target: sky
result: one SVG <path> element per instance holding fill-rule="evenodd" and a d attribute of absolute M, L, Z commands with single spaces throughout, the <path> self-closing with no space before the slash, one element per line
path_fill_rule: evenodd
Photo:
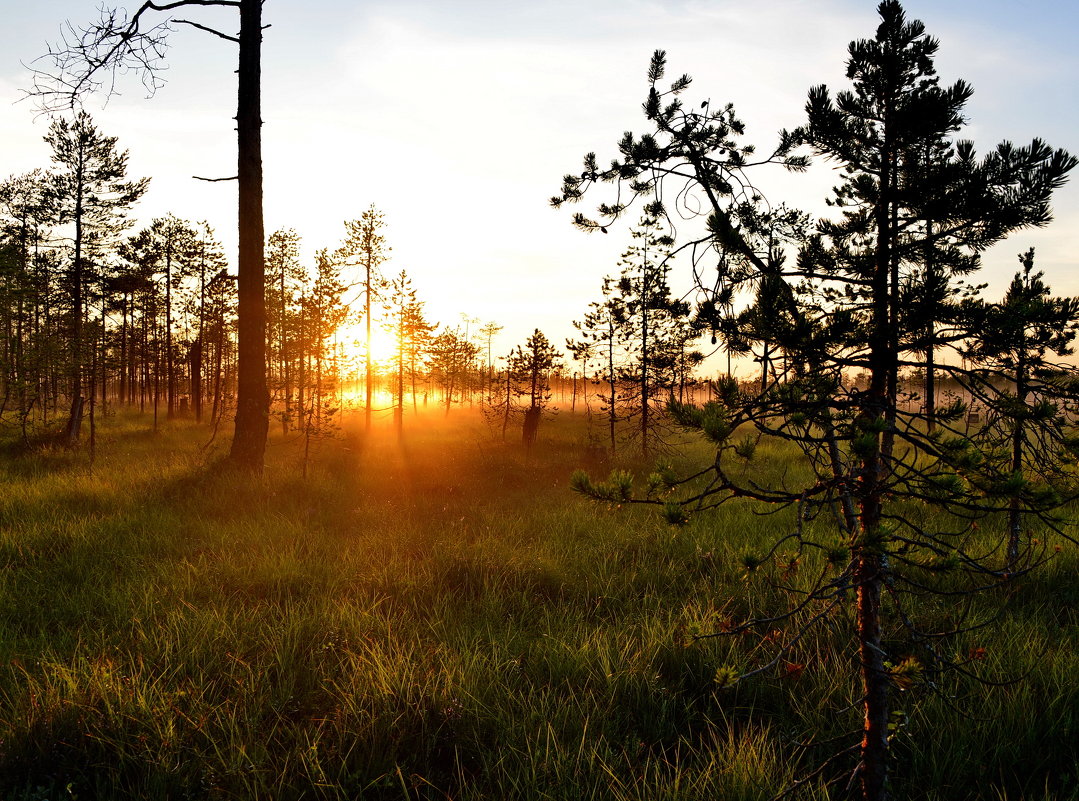
<path fill-rule="evenodd" d="M 536 0 L 522 4 L 490 0 L 373 0 L 265 0 L 263 67 L 265 210 L 267 232 L 291 226 L 303 237 L 305 258 L 341 242 L 345 222 L 373 204 L 384 212 L 392 256 L 385 273 L 408 272 L 433 321 L 461 325 L 462 315 L 503 325 L 495 351 L 506 352 L 537 327 L 561 345 L 617 265 L 638 215 L 632 213 L 607 235 L 578 233 L 569 222 L 572 209 L 552 210 L 547 201 L 590 150 L 608 162 L 624 130 L 646 131 L 641 110 L 650 55 L 659 47 L 668 52 L 669 78 L 686 72 L 694 78 L 686 102 L 733 103 L 746 128 L 746 140 L 764 151 L 774 145 L 777 130 L 800 125 L 810 85 L 844 89 L 846 47 L 852 39 L 872 37 L 877 21 L 874 1 L 854 0 L 716 0 Z M 962 78 L 975 87 L 962 134 L 984 153 L 1006 138 L 1022 145 L 1037 137 L 1079 154 L 1079 58 L 1074 47 L 1079 3 L 1050 0 L 911 0 L 903 5 L 941 44 L 936 63 L 943 84 Z M 235 183 L 204 183 L 191 178 L 235 175 L 235 52 L 231 43 L 181 25 L 172 36 L 163 85 L 150 99 L 136 78 L 120 82 L 118 96 L 86 100 L 99 128 L 130 151 L 130 176 L 152 176 L 151 188 L 135 213 L 140 225 L 167 213 L 211 223 L 231 255 L 235 249 Z M 50 122 L 21 98 L 32 82 L 28 66 L 59 38 L 65 19 L 76 25 L 94 20 L 100 0 L 0 1 L 6 23 L 0 36 L 0 177 L 48 165 L 49 150 L 42 140 Z M 1018 265 L 1017 254 L 1032 246 L 1054 292 L 1079 296 L 1079 179 L 1078 175 L 1054 197 L 1056 221 L 1046 229 L 1020 232 L 984 255 L 988 297 L 999 297 Z M 766 172 L 759 182 L 770 200 L 826 216 L 824 199 L 837 179 L 831 165 L 818 163 L 805 175 Z M 237 25 L 229 9 L 191 9 L 186 17 L 233 33 Z M 688 289 L 689 265 L 675 263 L 671 283 Z M 600 189 L 581 209 L 612 196 Z"/>

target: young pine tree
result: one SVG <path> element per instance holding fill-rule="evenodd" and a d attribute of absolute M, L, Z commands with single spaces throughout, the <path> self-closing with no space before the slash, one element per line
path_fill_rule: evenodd
<path fill-rule="evenodd" d="M 508 363 L 508 369 L 513 385 L 513 394 L 523 403 L 523 418 L 522 441 L 526 448 L 531 448 L 535 443 L 541 418 L 544 412 L 550 406 L 551 394 L 549 379 L 551 371 L 559 364 L 560 354 L 539 329 L 535 329 L 523 346 L 519 345 L 511 354 Z"/>

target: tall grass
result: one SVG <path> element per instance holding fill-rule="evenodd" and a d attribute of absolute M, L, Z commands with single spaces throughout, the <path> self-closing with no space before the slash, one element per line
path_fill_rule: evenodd
<path fill-rule="evenodd" d="M 603 507 L 576 497 L 568 490 L 569 473 L 592 456 L 580 420 L 566 414 L 544 429 L 531 455 L 493 439 L 471 418 L 420 420 L 400 445 L 389 430 L 322 443 L 304 481 L 300 442 L 272 440 L 265 477 L 254 481 L 222 471 L 213 452 L 202 452 L 205 430 L 179 423 L 150 436 L 139 419 L 115 419 L 105 430 L 92 473 L 79 454 L 44 452 L 5 459 L 0 504 L 0 797 L 7 799 L 247 799 L 766 799 L 812 769 L 831 747 L 799 748 L 804 739 L 828 740 L 860 725 L 850 621 L 841 614 L 774 671 L 725 688 L 713 681 L 719 667 L 742 671 L 771 649 L 770 633 L 693 640 L 725 618 L 784 608 L 790 602 L 763 570 L 746 574 L 742 554 L 760 550 L 791 521 L 739 503 L 672 529 L 648 509 Z M 1079 575 L 1075 551 L 1066 547 L 1047 568 L 978 603 L 1001 621 L 953 646 L 986 649 L 977 669 L 992 679 L 1024 678 L 991 690 L 969 681 L 943 687 L 942 697 L 916 687 L 899 700 L 908 722 L 896 734 L 896 794 L 912 798 L 1075 798 L 1079 696 L 1075 688 Z M 841 798 L 843 781 L 805 788 L 809 798 Z M 920 615 L 947 620 L 948 605 L 926 602 Z M 690 445 L 680 459 L 707 459 L 706 449 Z"/>

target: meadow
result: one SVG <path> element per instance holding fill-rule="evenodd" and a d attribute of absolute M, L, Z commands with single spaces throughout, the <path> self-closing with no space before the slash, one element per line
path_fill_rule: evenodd
<path fill-rule="evenodd" d="M 850 604 L 804 640 L 776 668 L 732 684 L 722 678 L 768 660 L 778 635 L 772 631 L 699 638 L 745 616 L 784 610 L 792 600 L 776 586 L 778 565 L 746 570 L 746 554 L 764 551 L 791 523 L 788 514 L 735 502 L 673 528 L 655 508 L 613 507 L 573 494 L 568 477 L 579 466 L 601 477 L 614 465 L 646 476 L 652 465 L 603 463 L 589 447 L 582 417 L 564 413 L 544 425 L 532 453 L 502 442 L 466 411 L 411 420 L 401 444 L 387 425 L 366 436 L 347 419 L 339 437 L 317 443 L 304 478 L 302 442 L 274 434 L 261 480 L 225 473 L 205 428 L 180 421 L 152 433 L 145 418 L 113 417 L 102 426 L 92 472 L 82 452 L 6 449 L 0 463 L 0 799 L 586 799 L 621 801 L 772 798 L 854 740 L 844 735 L 861 725 Z M 977 654 L 972 670 L 992 685 L 955 676 L 913 685 L 898 694 L 892 787 L 897 799 L 1079 799 L 1079 554 L 1065 541 L 1046 565 L 971 603 L 986 626 L 948 644 L 959 654 Z M 799 790 L 804 798 L 846 798 L 854 759 L 839 760 Z M 947 628 L 958 602 L 930 597 L 917 609 L 922 620 Z M 670 457 L 678 471 L 710 459 L 706 444 L 689 442 Z M 762 447 L 756 459 L 780 465 L 788 455 Z M 1000 529 L 985 525 L 981 536 L 1000 537 Z M 811 554 L 798 569 L 812 573 Z"/>

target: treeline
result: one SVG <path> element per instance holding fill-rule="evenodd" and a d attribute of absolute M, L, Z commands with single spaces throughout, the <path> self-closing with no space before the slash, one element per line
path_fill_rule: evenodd
<path fill-rule="evenodd" d="M 72 120 L 54 119 L 46 139 L 52 151 L 51 167 L 8 178 L 0 188 L 0 416 L 27 441 L 41 430 L 60 432 L 67 445 L 79 443 L 88 412 L 92 448 L 95 416 L 117 404 L 153 413 L 153 421 L 185 414 L 216 425 L 234 405 L 236 378 L 236 280 L 211 225 L 167 215 L 134 232 L 129 213 L 148 188 L 149 179 L 127 180 L 127 153 L 98 129 L 87 113 L 79 112 Z M 348 316 L 341 273 L 356 245 L 350 240 L 335 253 L 320 250 L 311 269 L 300 265 L 296 232 L 280 230 L 268 239 L 266 293 L 270 376 L 285 430 L 305 424 L 316 431 L 333 407 L 328 399 L 338 387 L 339 354 L 334 352 L 335 335 Z"/>
<path fill-rule="evenodd" d="M 3 338 L 0 359 L 0 414 L 15 418 L 24 441 L 37 430 L 63 421 L 63 439 L 72 446 L 81 439 L 84 418 L 89 412 L 91 448 L 96 414 L 115 405 L 134 407 L 169 419 L 186 413 L 215 424 L 231 409 L 235 392 L 236 286 L 211 225 L 166 215 L 133 233 L 128 213 L 148 187 L 148 179 L 127 181 L 127 153 L 118 149 L 115 138 L 103 135 L 85 112 L 71 120 L 55 119 L 46 138 L 52 149 L 52 166 L 8 179 L 0 188 L 0 326 Z M 286 398 L 286 415 L 320 420 L 325 392 L 336 381 L 329 353 L 332 336 L 345 317 L 338 264 L 320 255 L 313 270 L 299 269 L 292 232 L 280 232 L 271 237 L 269 298 L 285 299 L 272 305 L 270 322 L 275 332 L 275 377 Z"/>
<path fill-rule="evenodd" d="M 636 443 L 646 452 L 659 434 L 666 402 L 698 387 L 692 373 L 703 357 L 694 347 L 702 326 L 687 304 L 672 297 L 666 282 L 670 242 L 655 219 L 646 219 L 621 264 L 621 275 L 603 281 L 603 296 L 577 325 L 580 338 L 567 342 L 568 360 L 539 332 L 501 355 L 494 343 L 503 326 L 463 316 L 460 325 L 441 325 L 429 319 L 406 271 L 385 275 L 389 251 L 383 215 L 373 206 L 346 224 L 340 245 L 316 251 L 311 265 L 301 259 L 301 236 L 293 229 L 277 230 L 267 238 L 265 253 L 266 367 L 272 414 L 283 432 L 324 433 L 350 393 L 360 396 L 368 427 L 374 412 L 391 410 L 399 431 L 406 411 L 437 404 L 481 406 L 504 437 L 513 419 L 523 423 L 525 441 L 531 443 L 556 388 L 560 404 L 602 414 L 612 450 L 622 441 Z M 55 118 L 45 139 L 51 150 L 50 166 L 8 178 L 0 187 L 0 417 L 27 442 L 42 431 L 60 436 L 69 447 L 79 443 L 88 417 L 92 448 L 97 418 L 117 407 L 134 407 L 158 420 L 186 416 L 217 426 L 234 409 L 236 388 L 236 279 L 211 224 L 165 215 L 136 230 L 130 213 L 149 187 L 149 178 L 128 178 L 128 154 L 83 111 L 71 119 Z M 393 354 L 374 354 L 367 344 L 379 326 L 392 336 Z M 361 364 L 346 346 L 349 331 L 360 324 Z"/>

